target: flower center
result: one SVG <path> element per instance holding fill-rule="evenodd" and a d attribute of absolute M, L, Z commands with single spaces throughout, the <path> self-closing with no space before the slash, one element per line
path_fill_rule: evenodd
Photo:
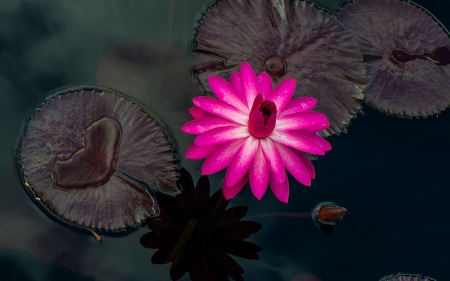
<path fill-rule="evenodd" d="M 258 94 L 255 99 L 250 113 L 248 126 L 250 131 L 252 135 L 258 138 L 263 138 L 269 136 L 275 128 L 277 111 L 276 106 L 274 102 L 269 100 L 263 100 L 262 94 Z"/>
<path fill-rule="evenodd" d="M 265 126 L 267 124 L 267 120 L 271 117 L 272 114 L 276 112 L 276 107 L 274 103 L 272 101 L 264 100 L 261 104 L 259 110 L 260 111 L 262 112 L 264 118 L 264 122 Z"/>

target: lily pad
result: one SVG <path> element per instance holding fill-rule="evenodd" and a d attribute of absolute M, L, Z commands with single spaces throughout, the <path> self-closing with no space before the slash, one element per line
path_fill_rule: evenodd
<path fill-rule="evenodd" d="M 392 275 L 386 276 L 383 278 L 378 281 L 436 281 L 435 279 L 428 277 L 422 277 L 421 275 L 413 274 L 398 273 L 397 275 Z"/>
<path fill-rule="evenodd" d="M 316 110 L 325 114 L 331 124 L 328 129 L 320 133 L 325 136 L 341 132 L 360 109 L 365 86 L 365 67 L 359 47 L 352 35 L 332 14 L 320 9 L 311 2 L 286 0 L 275 1 L 267 0 L 230 0 L 219 1 L 207 10 L 201 21 L 195 40 L 197 57 L 195 71 L 196 77 L 207 93 L 212 94 L 207 82 L 209 75 L 217 75 L 229 81 L 233 72 L 238 70 L 243 61 L 247 61 L 257 73 L 265 71 L 270 74 L 276 86 L 287 78 L 294 78 L 298 84 L 294 97 L 309 96 L 318 99 Z"/>
<path fill-rule="evenodd" d="M 365 95 L 365 100 L 367 104 L 389 114 L 408 117 L 419 116 L 427 116 L 438 113 L 450 105 L 450 39 L 445 28 L 428 11 L 409 1 L 389 0 L 357 0 L 345 5 L 337 17 L 355 36 L 367 60 L 367 85 Z"/>
<path fill-rule="evenodd" d="M 180 193 L 177 184 L 178 176 L 174 148 L 163 127 L 135 103 L 118 94 L 106 91 L 88 90 L 83 89 L 65 93 L 60 93 L 47 99 L 42 108 L 36 111 L 27 123 L 19 148 L 19 161 L 23 174 L 25 185 L 51 213 L 69 223 L 85 228 L 112 230 L 122 230 L 128 227 L 139 225 L 145 219 L 156 216 L 159 210 L 155 200 L 149 189 L 175 194 Z"/>

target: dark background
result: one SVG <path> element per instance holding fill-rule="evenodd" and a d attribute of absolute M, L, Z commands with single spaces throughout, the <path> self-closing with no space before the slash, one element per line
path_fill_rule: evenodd
<path fill-rule="evenodd" d="M 260 261 L 251 261 L 235 258 L 245 270 L 244 280 L 290 280 L 300 273 L 313 273 L 325 281 L 378 280 L 384 276 L 397 272 L 419 273 L 440 280 L 449 280 L 448 259 L 450 254 L 449 231 L 449 205 L 450 114 L 447 110 L 438 116 L 425 119 L 404 119 L 387 116 L 363 105 L 362 110 L 351 123 L 347 133 L 329 138 L 333 147 L 331 151 L 314 163 L 318 175 L 311 187 L 300 186 L 291 178 L 291 193 L 288 205 L 277 201 L 270 191 L 258 202 L 248 190 L 231 201 L 231 205 L 250 206 L 248 216 L 263 224 L 263 228 L 248 240 L 263 247 Z M 153 265 L 150 260 L 155 251 L 142 248 L 138 239 L 149 230 L 143 227 L 120 237 L 107 235 L 100 244 L 94 242 L 90 234 L 70 228 L 51 219 L 34 204 L 21 186 L 15 167 L 15 150 L 27 118 L 49 93 L 61 88 L 85 85 L 96 85 L 97 64 L 104 54 L 114 46 L 134 39 L 145 38 L 167 42 L 184 51 L 189 52 L 195 27 L 202 14 L 214 1 L 206 0 L 154 0 L 150 1 L 122 0 L 83 1 L 17 0 L 0 3 L 0 144 L 0 280 L 169 280 L 169 265 Z M 310 219 L 277 216 L 280 212 L 309 213 L 318 202 L 331 201 L 347 208 L 349 212 L 330 237 L 323 236 Z M 445 25 L 450 26 L 450 8 L 447 1 L 421 1 L 416 2 L 425 7 Z M 331 11 L 336 11 L 344 1 L 322 0 L 316 2 Z M 214 192 L 218 187 L 219 175 L 212 179 Z M 273 215 L 262 218 L 257 215 L 268 213 Z M 199 172 L 193 174 L 195 181 L 199 176 Z"/>

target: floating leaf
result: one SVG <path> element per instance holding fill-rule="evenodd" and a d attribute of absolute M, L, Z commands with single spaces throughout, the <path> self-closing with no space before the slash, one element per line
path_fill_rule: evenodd
<path fill-rule="evenodd" d="M 365 95 L 365 100 L 367 104 L 387 113 L 402 116 L 426 116 L 438 113 L 450 105 L 450 48 L 450 39 L 442 25 L 428 12 L 410 1 L 388 0 L 357 0 L 344 6 L 337 18 L 352 32 L 359 43 L 367 61 L 367 85 Z"/>
<path fill-rule="evenodd" d="M 148 192 L 148 188 L 176 194 L 179 190 L 176 182 L 178 178 L 176 160 L 171 143 L 163 128 L 137 105 L 121 96 L 107 91 L 78 90 L 49 98 L 45 103 L 29 120 L 19 150 L 19 159 L 22 169 L 26 186 L 39 198 L 41 203 L 60 218 L 81 227 L 111 230 L 118 230 L 138 225 L 144 220 L 157 214 L 158 208 L 152 195 Z"/>
<path fill-rule="evenodd" d="M 332 125 L 321 134 L 325 136 L 341 132 L 360 108 L 365 86 L 365 65 L 358 45 L 350 32 L 330 14 L 317 8 L 312 2 L 285 0 L 276 1 L 264 0 L 230 0 L 216 2 L 202 18 L 195 40 L 197 56 L 195 71 L 196 77 L 207 92 L 211 93 L 208 83 L 208 75 L 217 75 L 229 81 L 232 72 L 238 71 L 242 62 L 247 61 L 257 73 L 267 71 L 277 85 L 286 78 L 294 78 L 298 84 L 294 97 L 311 96 L 318 100 L 316 110 L 325 114 Z"/>

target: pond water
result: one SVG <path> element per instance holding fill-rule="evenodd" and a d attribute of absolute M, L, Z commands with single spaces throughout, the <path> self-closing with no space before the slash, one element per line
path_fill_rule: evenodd
<path fill-rule="evenodd" d="M 162 0 L 140 1 L 106 0 L 73 4 L 68 1 L 19 0 L 0 2 L 0 127 L 3 131 L 0 137 L 0 280 L 170 280 L 170 264 L 153 264 L 151 259 L 156 250 L 141 247 L 140 238 L 149 231 L 146 225 L 123 233 L 101 233 L 103 240 L 98 244 L 88 231 L 64 224 L 40 208 L 39 202 L 32 200 L 21 183 L 16 164 L 16 148 L 27 120 L 48 95 L 61 89 L 98 86 L 112 88 L 130 96 L 163 121 L 168 120 L 168 130 L 179 148 L 180 164 L 190 172 L 195 182 L 200 178 L 201 161 L 183 160 L 184 152 L 193 139 L 176 130 L 176 126 L 190 120 L 186 110 L 193 105 L 188 101 L 202 92 L 190 72 L 193 66 L 192 39 L 200 17 L 214 1 L 208 0 Z M 347 133 L 328 138 L 333 149 L 314 163 L 317 176 L 311 187 L 302 186 L 292 178 L 289 204 L 281 203 L 270 191 L 258 202 L 247 188 L 230 202 L 229 206 L 245 206 L 249 208 L 245 218 L 262 224 L 262 229 L 245 240 L 260 246 L 259 260 L 235 259 L 244 270 L 244 280 L 289 281 L 302 273 L 305 281 L 378 280 L 387 275 L 400 272 L 415 273 L 441 280 L 450 280 L 447 262 L 450 252 L 448 216 L 449 178 L 448 171 L 450 155 L 450 114 L 448 110 L 434 117 L 415 119 L 405 119 L 388 116 L 364 105 L 361 111 L 351 123 Z M 136 46 L 148 46 L 150 62 L 159 61 L 157 69 L 143 68 L 154 81 L 148 82 L 152 93 L 161 93 L 147 100 L 135 93 L 125 92 L 143 81 L 131 82 L 136 76 L 132 66 L 120 64 L 120 54 L 130 57 L 140 52 Z M 349 211 L 330 236 L 324 236 L 309 217 L 284 216 L 280 213 L 310 213 L 319 202 L 335 202 Z M 426 8 L 446 26 L 450 27 L 450 7 L 446 1 L 429 1 L 419 0 L 418 4 Z M 335 12 L 345 0 L 317 0 L 318 5 Z M 212 193 L 219 189 L 224 176 L 223 172 L 210 177 Z M 113 73 L 122 66 L 128 74 L 118 77 Z M 179 99 L 188 100 L 182 103 L 166 102 Z M 180 280 L 189 280 L 188 273 Z"/>

